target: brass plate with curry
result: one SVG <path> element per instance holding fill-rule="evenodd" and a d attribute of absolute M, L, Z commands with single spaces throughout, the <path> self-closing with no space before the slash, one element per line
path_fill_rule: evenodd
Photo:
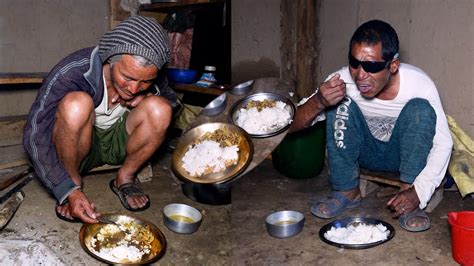
<path fill-rule="evenodd" d="M 164 253 L 166 249 L 166 241 L 164 235 L 155 225 L 148 221 L 137 216 L 110 213 L 101 215 L 109 220 L 114 222 L 119 225 L 99 223 L 97 224 L 89 224 L 85 223 L 80 230 L 80 242 L 84 250 L 93 257 L 108 264 L 149 264 L 159 259 Z"/>

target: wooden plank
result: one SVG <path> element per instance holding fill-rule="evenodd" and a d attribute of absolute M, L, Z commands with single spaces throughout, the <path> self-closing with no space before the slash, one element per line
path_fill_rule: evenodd
<path fill-rule="evenodd" d="M 305 97 L 311 95 L 318 86 L 315 82 L 315 77 L 317 73 L 317 69 L 316 69 L 318 58 L 317 47 L 319 46 L 316 35 L 317 33 L 317 20 L 316 11 L 318 3 L 315 1 L 297 0 L 296 2 L 297 6 L 297 17 L 300 20 L 297 27 L 297 40 L 296 69 L 297 81 L 296 92 L 299 97 Z"/>
<path fill-rule="evenodd" d="M 24 165 L 27 165 L 29 163 L 28 160 L 24 159 L 18 159 L 13 161 L 0 163 L 0 170 L 3 169 L 12 168 Z"/>
<path fill-rule="evenodd" d="M 365 179 L 370 181 L 382 183 L 398 187 L 401 187 L 402 183 L 401 181 L 393 180 L 370 175 L 360 174 L 360 177 L 361 179 Z"/>
<path fill-rule="evenodd" d="M 3 190 L 12 184 L 25 175 L 32 171 L 32 169 L 28 166 L 23 166 L 16 169 L 7 175 L 0 177 L 0 191 Z"/>
<path fill-rule="evenodd" d="M 191 84 L 172 84 L 171 87 L 177 91 L 187 92 L 191 92 L 205 94 L 216 95 L 220 95 L 226 91 L 224 90 L 210 87 L 210 88 L 205 87 L 201 87 Z"/>
<path fill-rule="evenodd" d="M 317 38 L 318 22 L 317 11 L 321 5 L 320 1 L 290 0 L 282 0 L 281 5 L 281 30 L 282 34 L 281 57 L 282 66 L 281 71 L 281 78 L 289 83 L 294 85 L 296 89 L 296 95 L 300 98 L 309 96 L 320 85 L 316 83 L 318 72 L 317 66 L 318 62 L 318 55 L 319 41 Z"/>
<path fill-rule="evenodd" d="M 42 83 L 42 82 L 44 78 L 47 74 L 46 72 L 33 72 L 29 73 L 13 72 L 2 72 L 4 73 L 0 73 L 0 84 L 17 84 Z"/>
<path fill-rule="evenodd" d="M 180 0 L 179 2 L 171 1 L 159 3 L 144 4 L 139 7 L 140 11 L 156 12 L 173 13 L 182 8 L 192 8 L 199 7 L 207 5 L 216 4 L 221 4 L 225 2 L 224 0 Z"/>
<path fill-rule="evenodd" d="M 0 230 L 4 228 L 6 224 L 10 221 L 16 211 L 24 199 L 24 194 L 22 191 L 18 191 L 5 202 L 4 203 L 0 205 Z"/>
<path fill-rule="evenodd" d="M 361 192 L 361 197 L 364 198 L 368 196 L 371 193 L 376 190 L 379 186 L 374 182 L 361 178 L 359 182 L 359 188 Z"/>
<path fill-rule="evenodd" d="M 435 191 L 427 205 L 427 206 L 425 210 L 427 213 L 431 213 L 438 205 L 443 199 L 444 193 L 444 189 L 443 185 L 440 185 Z"/>
<path fill-rule="evenodd" d="M 21 176 L 21 178 L 16 181 L 16 182 L 12 184 L 6 189 L 0 191 L 0 204 L 1 204 L 11 198 L 12 194 L 13 194 L 20 190 L 30 182 L 35 177 L 35 173 L 29 173 L 29 174 Z"/>

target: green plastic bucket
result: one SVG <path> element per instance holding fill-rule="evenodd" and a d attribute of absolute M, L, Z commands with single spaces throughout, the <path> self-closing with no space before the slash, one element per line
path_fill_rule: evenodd
<path fill-rule="evenodd" d="M 323 169 L 325 157 L 326 143 L 325 139 L 326 133 L 325 129 L 326 127 L 325 121 L 317 123 L 313 126 L 300 131 L 288 134 L 272 153 L 272 162 L 275 169 L 284 175 L 290 178 L 299 179 L 313 178 L 319 175 Z"/>

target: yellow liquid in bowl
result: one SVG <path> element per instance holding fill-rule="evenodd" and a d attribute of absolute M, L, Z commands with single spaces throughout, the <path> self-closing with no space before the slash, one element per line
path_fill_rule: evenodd
<path fill-rule="evenodd" d="M 194 223 L 194 220 L 189 217 L 181 215 L 175 214 L 171 215 L 170 214 L 169 218 L 177 222 L 190 223 Z"/>
<path fill-rule="evenodd" d="M 296 223 L 296 221 L 294 220 L 281 220 L 283 221 L 279 221 L 275 223 L 274 224 L 274 225 L 281 226 L 290 225 Z"/>

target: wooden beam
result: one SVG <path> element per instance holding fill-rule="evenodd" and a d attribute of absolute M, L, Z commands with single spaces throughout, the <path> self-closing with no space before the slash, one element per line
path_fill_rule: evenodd
<path fill-rule="evenodd" d="M 0 163 L 0 170 L 5 169 L 12 168 L 24 165 L 27 165 L 29 162 L 25 159 L 18 159 L 13 161 Z"/>
<path fill-rule="evenodd" d="M 188 92 L 193 92 L 202 94 L 219 95 L 225 92 L 225 90 L 210 87 L 210 88 L 205 87 L 201 87 L 191 84 L 172 84 L 171 87 L 177 91 Z"/>
<path fill-rule="evenodd" d="M 281 78 L 294 86 L 297 94 L 300 98 L 309 96 L 317 88 L 316 79 L 317 71 L 319 42 L 317 38 L 318 21 L 317 14 L 320 5 L 320 1 L 316 1 L 298 0 L 294 1 L 290 0 L 282 0 L 281 5 L 281 36 L 282 40 L 281 53 Z"/>
<path fill-rule="evenodd" d="M 371 181 L 376 182 L 382 183 L 398 187 L 401 187 L 402 183 L 401 181 L 384 178 L 370 175 L 360 174 L 360 178 L 363 179 Z"/>
<path fill-rule="evenodd" d="M 48 74 L 45 72 L 35 72 L 29 73 L 11 72 L 7 72 L 5 73 L 0 73 L 0 84 L 33 84 L 37 83 L 41 84 L 43 80 L 43 78 Z"/>
<path fill-rule="evenodd" d="M 296 63 L 297 85 L 296 90 L 298 97 L 304 97 L 312 94 L 318 85 L 314 83 L 315 79 L 317 62 L 317 57 L 316 50 L 317 46 L 316 29 L 316 1 L 297 0 L 297 18 L 300 20 L 297 27 L 297 40 Z"/>

